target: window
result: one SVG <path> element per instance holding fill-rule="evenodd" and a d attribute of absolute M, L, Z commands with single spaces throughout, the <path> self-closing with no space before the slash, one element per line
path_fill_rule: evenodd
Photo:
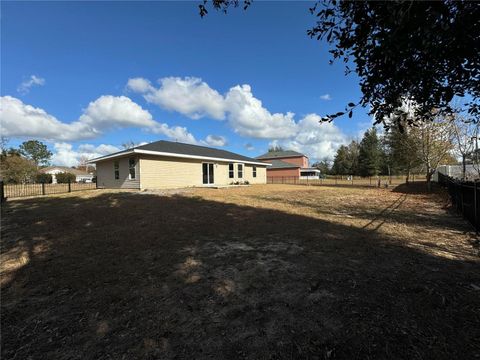
<path fill-rule="evenodd" d="M 135 170 L 136 163 L 135 158 L 129 158 L 129 179 L 131 180 L 135 179 L 136 175 L 136 168 Z"/>
<path fill-rule="evenodd" d="M 257 167 L 255 166 L 253 166 L 253 177 L 256 178 L 257 176 Z"/>
<path fill-rule="evenodd" d="M 238 164 L 238 169 L 237 167 L 238 173 L 238 178 L 243 178 L 243 164 Z"/>
<path fill-rule="evenodd" d="M 118 161 L 114 161 L 114 177 L 116 180 L 119 179 L 119 163 Z"/>
<path fill-rule="evenodd" d="M 234 178 L 234 165 L 235 164 L 231 163 L 229 165 L 229 178 L 232 178 L 230 179 Z"/>

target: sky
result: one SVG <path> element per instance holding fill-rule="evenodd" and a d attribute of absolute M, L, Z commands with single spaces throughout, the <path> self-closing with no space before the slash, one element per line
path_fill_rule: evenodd
<path fill-rule="evenodd" d="M 0 125 L 1 135 L 9 139 L 9 146 L 15 147 L 25 140 L 37 139 L 47 144 L 53 153 L 52 164 L 75 166 L 81 157 L 92 158 L 120 150 L 125 143 L 140 144 L 160 140 L 176 141 L 217 147 L 252 157 L 262 154 L 273 144 L 305 153 L 311 160 L 332 159 L 339 146 L 359 137 L 373 123 L 365 108 L 357 110 L 351 118 L 340 118 L 331 123 L 319 123 L 321 116 L 343 110 L 348 102 L 357 102 L 361 95 L 356 74 L 345 75 L 342 61 L 329 66 L 328 44 L 308 37 L 305 31 L 315 24 L 315 17 L 309 13 L 310 2 L 254 2 L 248 10 L 232 9 L 226 15 L 211 9 L 205 18 L 198 16 L 198 2 L 17 2 L 2 1 L 1 6 L 1 36 Z"/>

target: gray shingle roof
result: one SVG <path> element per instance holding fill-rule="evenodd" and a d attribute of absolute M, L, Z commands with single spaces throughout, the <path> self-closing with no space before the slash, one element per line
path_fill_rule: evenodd
<path fill-rule="evenodd" d="M 279 158 L 292 157 L 305 156 L 305 155 L 295 151 L 289 150 L 285 150 L 287 151 L 272 151 L 256 157 L 256 159 L 270 159 Z"/>
<path fill-rule="evenodd" d="M 91 162 L 115 155 L 121 156 L 124 153 L 129 153 L 133 150 L 158 152 L 175 154 L 211 158 L 216 158 L 240 161 L 259 163 L 259 160 L 224 150 L 208 147 L 177 142 L 173 142 L 162 140 L 128 149 L 99 158 L 91 160 Z"/>
<path fill-rule="evenodd" d="M 300 166 L 289 163 L 284 161 L 278 160 L 271 160 L 268 162 L 272 164 L 272 166 L 267 168 L 269 169 L 273 169 L 290 168 L 300 168 Z"/>

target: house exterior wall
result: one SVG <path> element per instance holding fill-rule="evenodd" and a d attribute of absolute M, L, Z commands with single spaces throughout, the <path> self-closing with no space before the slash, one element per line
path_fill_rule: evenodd
<path fill-rule="evenodd" d="M 308 157 L 304 156 L 292 157 L 282 157 L 266 158 L 262 158 L 261 161 L 269 162 L 269 160 L 279 160 L 298 166 L 302 168 L 308 168 L 309 164 Z"/>
<path fill-rule="evenodd" d="M 300 169 L 298 168 L 293 168 L 291 169 L 268 169 L 267 172 L 267 177 L 297 177 L 297 179 L 300 175 Z"/>
<path fill-rule="evenodd" d="M 266 184 L 266 166 L 257 166 L 257 177 L 253 179 L 253 165 L 248 164 L 244 164 L 243 179 L 238 178 L 238 163 L 234 163 L 234 178 L 229 178 L 229 163 L 227 162 L 201 160 L 199 159 L 186 159 L 171 157 L 165 157 L 142 155 L 140 158 L 140 167 L 141 189 L 173 188 L 197 186 L 206 186 L 203 184 L 202 163 L 214 163 L 214 183 L 211 185 L 228 185 L 236 181 L 247 181 L 252 184 Z"/>
<path fill-rule="evenodd" d="M 113 188 L 140 189 L 140 163 L 138 157 L 135 156 L 136 162 L 136 177 L 133 181 L 129 179 L 129 156 L 121 158 L 113 159 L 102 161 L 96 163 L 97 175 L 97 187 Z M 114 161 L 118 161 L 119 165 L 119 179 L 115 179 L 114 166 Z"/>

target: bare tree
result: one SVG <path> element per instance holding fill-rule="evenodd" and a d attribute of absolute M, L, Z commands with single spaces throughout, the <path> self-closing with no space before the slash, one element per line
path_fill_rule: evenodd
<path fill-rule="evenodd" d="M 437 116 L 434 120 L 421 122 L 417 127 L 412 129 L 412 132 L 416 138 L 418 143 L 418 147 L 420 151 L 420 156 L 426 174 L 427 188 L 430 192 L 431 188 L 431 179 L 433 174 L 441 163 L 451 156 L 450 152 L 453 150 L 453 134 L 454 132 L 452 122 L 452 120 Z"/>
<path fill-rule="evenodd" d="M 453 130 L 453 136 L 454 150 L 456 154 L 462 158 L 462 179 L 466 181 L 466 166 L 468 157 L 472 157 L 472 161 L 478 172 L 478 156 L 477 149 L 479 130 L 479 123 L 467 119 L 460 115 L 456 115 L 452 124 Z"/>

